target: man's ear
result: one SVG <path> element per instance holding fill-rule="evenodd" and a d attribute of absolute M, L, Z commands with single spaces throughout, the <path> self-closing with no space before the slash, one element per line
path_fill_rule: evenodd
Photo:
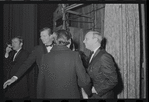
<path fill-rule="evenodd" d="M 20 45 L 23 46 L 23 43 L 21 41 Z"/>
<path fill-rule="evenodd" d="M 93 40 L 94 42 L 98 42 L 98 38 L 96 37 L 94 37 Z"/>

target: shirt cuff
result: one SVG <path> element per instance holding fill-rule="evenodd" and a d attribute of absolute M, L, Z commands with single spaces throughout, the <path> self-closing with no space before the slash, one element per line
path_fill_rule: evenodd
<path fill-rule="evenodd" d="M 92 87 L 92 93 L 94 93 L 98 94 L 96 90 L 95 91 L 95 87 Z"/>
<path fill-rule="evenodd" d="M 14 77 L 17 81 L 18 77 L 17 76 L 13 76 L 13 79 Z"/>

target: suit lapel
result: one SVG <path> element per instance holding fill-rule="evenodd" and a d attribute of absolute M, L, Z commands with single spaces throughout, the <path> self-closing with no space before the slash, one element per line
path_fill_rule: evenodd
<path fill-rule="evenodd" d="M 43 47 L 44 54 L 48 53 L 47 49 L 43 43 L 42 45 L 42 49 Z"/>
<path fill-rule="evenodd" d="M 9 57 L 12 62 L 13 60 L 13 58 L 15 54 L 15 51 L 13 49 L 12 53 L 11 51 Z"/>
<path fill-rule="evenodd" d="M 16 55 L 14 61 L 15 61 L 22 50 L 22 48 Z"/>
<path fill-rule="evenodd" d="M 100 47 L 96 52 L 93 58 L 89 64 L 88 69 L 88 70 L 92 70 L 92 66 L 94 63 L 94 61 L 95 63 L 97 59 L 101 59 L 99 58 L 106 52 L 104 50 L 100 50 Z"/>
<path fill-rule="evenodd" d="M 90 63 L 92 63 L 95 58 L 100 51 L 100 48 L 98 48 L 98 49 L 95 53 Z"/>

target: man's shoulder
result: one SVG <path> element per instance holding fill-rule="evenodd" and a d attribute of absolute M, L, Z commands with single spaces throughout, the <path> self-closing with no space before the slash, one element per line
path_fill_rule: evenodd
<path fill-rule="evenodd" d="M 43 49 L 43 46 L 42 45 L 38 45 L 34 47 L 34 50 L 39 50 Z"/>
<path fill-rule="evenodd" d="M 113 57 L 109 52 L 105 51 L 104 52 L 102 56 L 101 55 L 102 59 L 108 59 L 106 58 L 110 59 L 113 59 Z"/>
<path fill-rule="evenodd" d="M 76 51 L 68 50 L 67 54 L 75 55 L 79 55 L 79 51 Z"/>
<path fill-rule="evenodd" d="M 80 57 L 81 59 L 81 53 L 78 51 L 70 51 L 69 55 L 70 54 L 72 56 L 74 57 L 72 58 L 76 58 Z"/>
<path fill-rule="evenodd" d="M 100 49 L 97 55 L 99 60 L 100 59 L 104 57 L 110 56 L 110 55 L 105 49 L 101 49 L 101 51 Z"/>
<path fill-rule="evenodd" d="M 29 54 L 29 52 L 27 50 L 23 49 L 20 51 L 24 54 Z"/>

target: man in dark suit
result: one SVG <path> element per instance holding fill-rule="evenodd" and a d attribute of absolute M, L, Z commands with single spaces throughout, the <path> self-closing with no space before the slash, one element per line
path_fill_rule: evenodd
<path fill-rule="evenodd" d="M 13 77 L 5 82 L 3 86 L 4 88 L 8 87 L 6 86 L 11 84 L 21 77 L 30 67 L 34 62 L 36 62 L 38 66 L 39 70 L 38 76 L 38 80 L 40 80 L 40 74 L 41 70 L 40 72 L 40 67 L 42 55 L 47 53 L 50 52 L 51 49 L 53 45 L 53 37 L 51 33 L 51 29 L 46 27 L 47 28 L 43 28 L 40 32 L 40 37 L 42 41 L 43 44 L 36 46 L 32 52 L 29 56 L 27 60 L 20 66 L 18 71 L 17 72 L 13 74 Z M 37 89 L 40 87 L 38 87 L 40 83 L 39 84 L 37 80 Z"/>
<path fill-rule="evenodd" d="M 68 31 L 64 30 L 60 30 L 56 32 L 57 34 L 56 41 L 56 45 L 53 46 L 50 53 L 43 55 L 41 69 L 41 74 L 42 78 L 40 81 L 41 88 L 38 91 L 38 98 L 42 98 L 59 99 L 68 99 L 81 98 L 81 93 L 78 86 L 83 87 L 89 84 L 90 82 L 90 78 L 88 74 L 86 73 L 85 68 L 84 68 L 80 57 L 78 52 L 74 51 L 73 51 L 67 47 L 70 41 L 71 35 Z"/>
<path fill-rule="evenodd" d="M 10 45 L 7 46 L 6 50 L 5 57 L 4 61 L 6 65 L 5 66 L 9 67 L 7 74 L 7 78 L 6 79 L 10 78 L 17 72 L 19 68 L 27 58 L 29 54 L 27 51 L 22 48 L 23 44 L 23 40 L 22 38 L 18 36 L 19 37 L 14 37 L 12 40 L 12 46 Z M 11 85 L 6 89 L 8 90 L 5 90 L 5 97 L 8 98 L 28 98 L 29 94 L 29 90 L 27 80 L 27 75 L 25 75 L 21 77 L 20 80 L 19 80 L 15 83 Z"/>
<path fill-rule="evenodd" d="M 93 53 L 90 59 L 88 68 L 87 70 L 89 75 L 90 75 L 92 82 L 92 86 L 89 86 L 85 88 L 84 89 L 91 98 L 97 98 L 101 99 L 114 98 L 114 94 L 113 90 L 117 83 L 117 78 L 116 67 L 113 65 L 115 65 L 111 55 L 103 49 L 101 49 L 101 42 L 103 38 L 101 34 L 99 32 L 95 31 L 89 31 L 85 36 L 85 38 L 83 42 L 85 43 L 86 48 L 93 52 Z"/>

